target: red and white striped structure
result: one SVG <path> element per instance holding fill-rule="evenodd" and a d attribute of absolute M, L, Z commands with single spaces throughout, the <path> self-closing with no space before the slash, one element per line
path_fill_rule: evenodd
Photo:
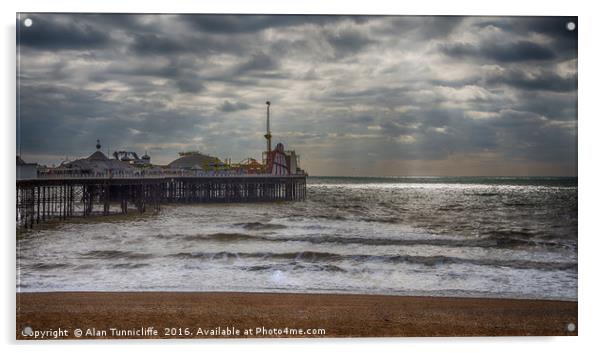
<path fill-rule="evenodd" d="M 273 175 L 290 175 L 290 166 L 289 159 L 286 155 L 284 151 L 284 147 L 282 143 L 278 143 L 273 151 L 269 152 L 267 158 L 267 172 Z"/>

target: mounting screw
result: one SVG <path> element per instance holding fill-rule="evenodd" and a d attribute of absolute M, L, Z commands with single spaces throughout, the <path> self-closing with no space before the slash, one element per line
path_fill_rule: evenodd
<path fill-rule="evenodd" d="M 576 28 L 576 24 L 572 21 L 570 21 L 566 23 L 566 26 L 567 30 L 572 31 L 574 31 Z"/>
<path fill-rule="evenodd" d="M 23 328 L 22 333 L 23 336 L 32 336 L 33 334 L 33 329 L 29 326 L 27 326 Z"/>

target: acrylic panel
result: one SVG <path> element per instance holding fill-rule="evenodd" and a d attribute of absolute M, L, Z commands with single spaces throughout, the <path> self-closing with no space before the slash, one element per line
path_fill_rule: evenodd
<path fill-rule="evenodd" d="M 19 13 L 17 17 L 17 174 L 16 179 L 17 339 L 204 338 L 577 335 L 577 17 L 262 15 Z"/>

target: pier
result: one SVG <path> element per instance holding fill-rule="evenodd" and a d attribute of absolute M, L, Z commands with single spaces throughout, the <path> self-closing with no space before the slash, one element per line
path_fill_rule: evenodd
<path fill-rule="evenodd" d="M 296 201 L 304 200 L 306 195 L 306 175 L 271 175 L 196 176 L 106 177 L 78 177 L 44 178 L 17 180 L 16 187 L 16 219 L 17 227 L 32 228 L 36 225 L 51 220 L 64 220 L 75 217 L 87 217 L 93 215 L 127 214 L 129 210 L 136 210 L 141 213 L 152 211 L 159 212 L 161 204 L 192 204 L 215 203 L 251 202 Z"/>
<path fill-rule="evenodd" d="M 272 136 L 270 128 L 270 102 L 266 101 L 266 150 L 262 154 L 263 164 L 250 157 L 236 164 L 196 151 L 181 152 L 179 158 L 166 165 L 152 165 L 150 156 L 146 152 L 140 159 L 137 153 L 130 151 L 115 151 L 110 158 L 101 151 L 100 140 L 96 140 L 96 151 L 86 158 L 63 162 L 57 167 L 43 167 L 33 163 L 27 163 L 17 156 L 16 209 L 17 228 L 32 228 L 36 225 L 51 220 L 64 220 L 74 217 L 88 217 L 94 215 L 127 214 L 130 209 L 143 213 L 148 211 L 159 212 L 161 204 L 186 204 L 252 202 L 296 201 L 305 200 L 307 174 L 300 166 L 300 156 L 293 150 L 286 150 L 281 142 L 272 149 Z"/>

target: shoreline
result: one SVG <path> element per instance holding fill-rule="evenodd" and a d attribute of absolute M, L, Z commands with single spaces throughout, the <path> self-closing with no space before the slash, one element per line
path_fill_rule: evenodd
<path fill-rule="evenodd" d="M 578 335 L 577 315 L 578 303 L 573 301 L 554 300 L 413 296 L 350 294 L 263 293 L 227 292 L 22 292 L 16 294 L 17 313 L 16 320 L 16 339 L 32 339 L 22 335 L 23 328 L 28 326 L 37 331 L 56 332 L 59 328 L 69 333 L 57 339 L 73 339 L 76 328 L 84 331 L 82 339 L 139 338 L 250 338 L 305 337 L 412 337 L 445 336 L 551 336 Z M 317 329 L 312 333 L 300 332 L 299 329 Z M 159 333 L 154 335 L 145 330 L 151 327 Z M 574 331 L 566 329 L 572 323 L 577 326 Z M 113 328 L 125 334 L 116 336 Z M 244 334 L 248 328 L 252 334 Z M 104 331 L 106 336 L 97 336 Z"/>
<path fill-rule="evenodd" d="M 358 291 L 340 292 L 342 291 L 309 291 L 305 292 L 283 291 L 214 291 L 210 290 L 206 291 L 192 290 L 161 290 L 161 289 L 149 291 L 141 290 L 99 290 L 95 289 L 89 290 L 35 290 L 29 291 L 27 287 L 20 288 L 18 286 L 16 294 L 47 294 L 70 293 L 130 293 L 134 294 L 139 293 L 188 293 L 227 294 L 273 294 L 316 295 L 365 296 L 400 297 L 423 298 L 467 299 L 522 300 L 547 301 L 558 302 L 578 302 L 578 298 L 549 297 L 513 296 L 462 295 L 446 294 L 426 294 L 426 292 L 390 292 L 370 293 Z"/>

